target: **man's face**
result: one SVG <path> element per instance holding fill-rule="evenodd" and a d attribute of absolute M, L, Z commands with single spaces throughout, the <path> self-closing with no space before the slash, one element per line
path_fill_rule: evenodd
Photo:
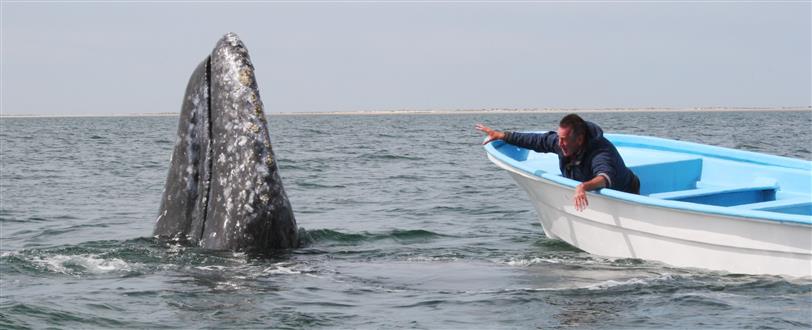
<path fill-rule="evenodd" d="M 559 127 L 557 132 L 559 137 L 559 145 L 565 157 L 569 157 L 573 155 L 578 153 L 583 143 L 583 139 L 572 134 L 572 129 L 569 127 Z"/>

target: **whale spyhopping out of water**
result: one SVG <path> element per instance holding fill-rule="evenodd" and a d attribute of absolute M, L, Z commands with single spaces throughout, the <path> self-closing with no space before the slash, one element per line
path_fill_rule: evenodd
<path fill-rule="evenodd" d="M 154 232 L 159 237 L 185 239 L 204 248 L 253 252 L 263 252 L 278 248 L 298 247 L 297 227 L 291 206 L 282 185 L 271 144 L 267 123 L 254 74 L 254 69 L 245 46 L 236 34 L 229 33 L 219 40 L 211 54 L 193 72 L 186 89 L 179 121 L 178 134 Z"/>

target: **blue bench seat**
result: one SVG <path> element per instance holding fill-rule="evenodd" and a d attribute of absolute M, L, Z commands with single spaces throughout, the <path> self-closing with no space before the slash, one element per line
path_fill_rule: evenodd
<path fill-rule="evenodd" d="M 649 194 L 653 198 L 711 205 L 722 206 L 732 206 L 765 202 L 775 200 L 777 185 L 773 184 L 766 185 L 748 185 L 721 187 L 710 187 Z"/>
<path fill-rule="evenodd" d="M 803 215 L 812 215 L 812 199 L 809 197 L 796 197 L 794 198 L 789 198 L 770 201 L 746 204 L 734 206 L 737 208 L 751 210 L 758 210 L 783 213 Z"/>

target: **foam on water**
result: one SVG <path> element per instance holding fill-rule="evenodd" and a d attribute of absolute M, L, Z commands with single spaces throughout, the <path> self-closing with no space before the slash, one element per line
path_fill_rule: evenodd
<path fill-rule="evenodd" d="M 629 286 L 645 286 L 653 283 L 665 281 L 669 281 L 674 279 L 671 274 L 663 274 L 655 277 L 645 278 L 632 278 L 624 280 L 608 280 L 583 287 L 584 289 L 593 290 L 604 290 L 616 287 Z"/>
<path fill-rule="evenodd" d="M 71 275 L 90 274 L 102 274 L 116 272 L 129 272 L 139 265 L 132 265 L 118 258 L 105 258 L 98 255 L 51 255 L 53 256 L 37 257 L 32 259 L 31 261 L 42 266 L 46 267 L 49 271 L 59 273 Z"/>
<path fill-rule="evenodd" d="M 279 265 L 275 265 L 274 267 L 270 267 L 263 270 L 263 274 L 274 275 L 285 275 L 298 274 L 302 274 L 302 272 L 286 267 Z"/>

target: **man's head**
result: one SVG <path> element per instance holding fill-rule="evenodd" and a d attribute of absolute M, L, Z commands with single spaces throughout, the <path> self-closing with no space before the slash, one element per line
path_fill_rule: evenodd
<path fill-rule="evenodd" d="M 585 121 L 581 117 L 576 114 L 569 114 L 561 119 L 558 130 L 559 141 L 559 145 L 565 157 L 569 157 L 578 153 L 586 143 L 587 139 L 587 126 Z"/>

